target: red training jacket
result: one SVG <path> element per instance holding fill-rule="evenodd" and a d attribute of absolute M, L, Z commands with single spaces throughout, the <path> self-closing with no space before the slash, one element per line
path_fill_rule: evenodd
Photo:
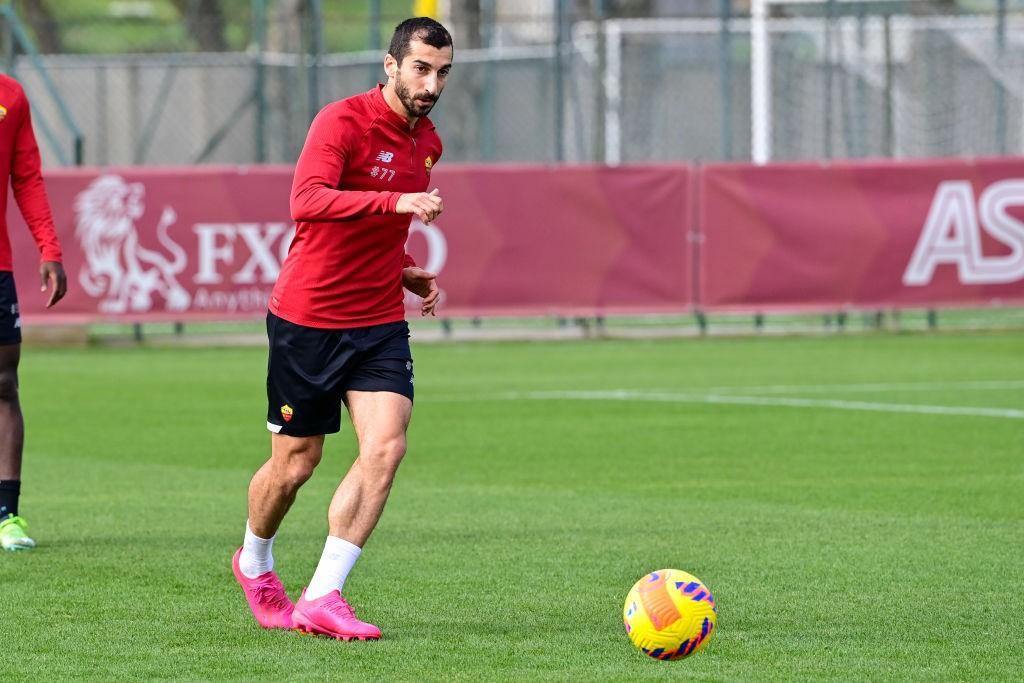
<path fill-rule="evenodd" d="M 13 260 L 6 219 L 9 182 L 21 212 L 40 250 L 42 261 L 62 261 L 62 255 L 42 177 L 40 155 L 32 127 L 29 104 L 20 83 L 0 73 L 0 189 L 0 271 L 13 271 Z"/>
<path fill-rule="evenodd" d="M 427 191 L 431 169 L 442 153 L 441 141 L 429 119 L 421 117 L 411 131 L 405 118 L 393 111 L 383 98 L 381 85 L 367 92 L 328 105 L 315 117 L 296 165 L 290 200 L 291 213 L 298 226 L 270 299 L 270 312 L 293 323 L 318 328 L 349 328 L 397 322 L 404 319 L 402 268 L 414 264 L 404 249 L 413 215 L 393 213 L 400 194 Z"/>

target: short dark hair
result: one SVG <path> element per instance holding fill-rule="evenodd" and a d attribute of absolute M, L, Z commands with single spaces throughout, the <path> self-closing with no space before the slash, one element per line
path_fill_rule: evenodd
<path fill-rule="evenodd" d="M 440 23 L 429 17 L 408 18 L 397 26 L 392 37 L 388 52 L 400 65 L 410 49 L 410 43 L 414 40 L 419 40 L 430 46 L 440 49 L 447 46 L 453 46 L 453 40 L 447 29 Z"/>

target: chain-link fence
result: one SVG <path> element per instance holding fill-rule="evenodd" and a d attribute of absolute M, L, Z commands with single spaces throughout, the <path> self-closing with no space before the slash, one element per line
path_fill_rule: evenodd
<path fill-rule="evenodd" d="M 803 18 L 770 21 L 771 83 L 770 94 L 772 160 L 1007 154 L 1024 152 L 1024 15 L 1006 18 L 1004 46 L 999 48 L 997 16 L 937 17 L 869 15 L 828 20 Z M 688 159 L 751 159 L 752 101 L 750 21 L 734 20 L 724 29 L 720 22 L 704 20 L 615 22 L 611 33 L 622 55 L 612 63 L 612 79 L 622 84 L 614 119 L 620 122 L 621 134 L 615 156 L 626 161 Z"/>
<path fill-rule="evenodd" d="M 765 126 L 771 160 L 1024 153 L 1024 0 L 1000 0 L 964 8 L 949 2 L 849 2 L 842 0 L 773 0 L 767 23 L 770 98 L 759 110 L 752 73 L 752 23 L 746 6 L 727 0 L 608 2 L 556 0 L 448 0 L 431 4 L 455 35 L 455 69 L 434 114 L 449 161 L 626 162 L 685 160 L 744 160 L 756 158 L 751 132 Z M 391 28 L 414 9 L 411 2 L 321 2 L 317 0 L 155 0 L 112 3 L 123 16 L 101 20 L 83 12 L 62 18 L 55 44 L 66 52 L 100 51 L 122 54 L 34 54 L 31 48 L 49 45 L 39 25 L 21 16 L 31 49 L 7 35 L 7 69 L 24 82 L 45 135 L 44 158 L 48 164 L 72 163 L 63 107 L 81 133 L 84 164 L 291 163 L 300 149 L 310 119 L 323 104 L 367 89 L 384 78 L 382 60 Z"/>

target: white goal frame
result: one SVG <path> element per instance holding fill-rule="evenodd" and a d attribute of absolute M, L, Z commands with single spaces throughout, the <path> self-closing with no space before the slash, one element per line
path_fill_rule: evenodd
<path fill-rule="evenodd" d="M 775 5 L 801 5 L 856 4 L 885 3 L 890 0 L 751 0 L 751 156 L 754 164 L 761 165 L 768 163 L 772 157 L 771 69 L 771 48 L 768 29 L 770 6 Z"/>

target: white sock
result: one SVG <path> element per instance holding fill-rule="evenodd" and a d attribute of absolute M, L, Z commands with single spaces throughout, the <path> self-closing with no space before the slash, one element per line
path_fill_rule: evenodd
<path fill-rule="evenodd" d="M 328 536 L 321 558 L 313 576 L 305 592 L 305 600 L 315 600 L 335 590 L 341 591 L 348 575 L 361 553 L 361 548 L 339 537 Z"/>
<path fill-rule="evenodd" d="M 251 529 L 247 521 L 243 547 L 239 560 L 240 569 L 245 576 L 252 579 L 272 570 L 274 566 L 274 560 L 272 554 L 272 545 L 276 536 L 266 539 L 256 536 Z"/>

